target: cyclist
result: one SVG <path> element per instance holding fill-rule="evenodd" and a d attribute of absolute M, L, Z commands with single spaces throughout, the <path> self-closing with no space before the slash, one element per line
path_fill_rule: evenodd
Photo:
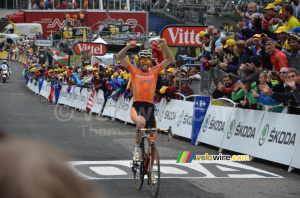
<path fill-rule="evenodd" d="M 137 162 L 141 160 L 140 142 L 141 140 L 142 134 L 138 135 L 137 132 L 138 128 L 156 128 L 156 123 L 154 115 L 154 99 L 156 84 L 159 72 L 164 69 L 172 63 L 174 59 L 173 55 L 166 42 L 165 39 L 161 39 L 157 42 L 161 45 L 161 49 L 165 49 L 167 58 L 155 67 L 151 67 L 152 57 L 152 53 L 147 50 L 143 50 L 139 52 L 138 57 L 140 69 L 136 67 L 127 61 L 124 57 L 127 51 L 131 48 L 136 46 L 136 41 L 130 41 L 125 48 L 124 48 L 117 54 L 117 58 L 120 62 L 131 74 L 133 89 L 133 105 L 131 111 L 131 118 L 136 125 L 136 131 L 135 129 L 136 139 L 135 146 L 133 154 L 133 160 Z"/>

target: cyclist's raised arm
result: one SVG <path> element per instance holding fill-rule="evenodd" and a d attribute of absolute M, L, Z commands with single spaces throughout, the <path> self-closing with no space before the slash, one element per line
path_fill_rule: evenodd
<path fill-rule="evenodd" d="M 162 62 L 161 64 L 164 69 L 170 65 L 174 60 L 174 57 L 172 52 L 168 46 L 165 40 L 166 39 L 159 39 L 159 41 L 158 41 L 162 49 L 163 48 L 164 48 L 166 53 L 167 58 L 163 61 Z"/>
<path fill-rule="evenodd" d="M 127 67 L 130 63 L 124 58 L 126 54 L 126 53 L 129 49 L 134 47 L 136 46 L 136 42 L 134 41 L 130 41 L 127 45 L 127 46 L 122 49 L 117 55 L 116 57 L 124 67 Z"/>

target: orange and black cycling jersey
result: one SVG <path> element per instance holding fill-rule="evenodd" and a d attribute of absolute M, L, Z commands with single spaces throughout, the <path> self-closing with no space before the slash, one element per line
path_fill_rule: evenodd
<path fill-rule="evenodd" d="M 142 102 L 148 102 L 152 104 L 154 103 L 154 98 L 156 86 L 158 75 L 161 70 L 163 70 L 163 68 L 160 64 L 154 68 L 150 68 L 150 70 L 146 72 L 144 72 L 140 69 L 137 68 L 133 65 L 131 64 L 127 66 L 127 68 L 131 74 L 132 83 L 133 87 L 133 102 L 139 101 Z"/>

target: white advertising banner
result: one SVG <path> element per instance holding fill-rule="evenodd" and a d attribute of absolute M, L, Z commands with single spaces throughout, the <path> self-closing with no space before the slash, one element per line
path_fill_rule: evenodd
<path fill-rule="evenodd" d="M 290 165 L 291 167 L 300 169 L 300 156 L 299 158 L 300 154 L 300 141 L 299 141 L 296 149 L 294 153 L 292 161 Z"/>
<path fill-rule="evenodd" d="M 179 100 L 171 100 L 174 102 L 174 106 L 179 107 L 180 109 L 179 113 L 176 112 L 176 116 L 174 124 L 170 127 L 172 127 L 172 132 L 175 136 L 176 135 L 190 139 L 191 137 L 192 128 L 193 116 L 193 108 L 194 102 Z"/>
<path fill-rule="evenodd" d="M 245 109 L 235 108 L 232 113 L 230 117 L 229 122 L 225 131 L 225 132 L 221 148 L 245 154 L 252 155 L 254 151 L 255 140 L 256 140 L 264 113 L 264 111 L 261 111 Z"/>
<path fill-rule="evenodd" d="M 108 98 L 102 114 L 102 115 L 107 116 L 114 117 L 116 111 L 117 105 L 119 99 L 117 100 L 116 100 L 112 98 Z M 110 95 L 114 95 L 116 93 L 115 91 Z"/>
<path fill-rule="evenodd" d="M 120 107 L 119 105 L 116 111 L 115 118 L 116 118 L 125 122 L 134 124 L 134 123 L 131 119 L 130 115 L 130 111 L 133 104 L 133 98 L 129 99 L 125 99 L 124 96 L 125 95 L 119 96 L 122 97 L 122 98 L 123 99 L 119 98 L 120 102 Z"/>
<path fill-rule="evenodd" d="M 157 127 L 160 128 L 169 128 L 169 126 L 173 127 L 175 123 L 176 116 L 180 114 L 182 111 L 183 106 L 179 106 L 182 104 L 178 104 L 183 101 L 172 99 L 170 102 L 166 103 L 166 101 L 163 103 L 157 118 Z"/>
<path fill-rule="evenodd" d="M 290 165 L 300 137 L 299 125 L 300 121 L 300 115 L 282 114 L 278 113 L 266 112 L 259 131 L 257 140 L 255 142 L 255 147 L 254 145 L 255 152 L 253 156 L 259 158 L 287 165 Z M 296 157 L 299 158 L 299 155 Z"/>
<path fill-rule="evenodd" d="M 231 107 L 226 107 L 214 105 L 209 105 L 208 109 L 199 133 L 197 140 L 197 145 L 200 141 L 201 142 L 218 147 L 220 147 L 225 133 L 225 131 L 229 122 L 230 116 L 232 112 L 233 108 Z"/>
<path fill-rule="evenodd" d="M 165 98 L 163 98 L 159 101 L 161 102 L 155 103 L 155 109 L 154 113 L 155 113 L 156 120 L 158 120 L 159 113 L 162 108 L 163 104 L 165 104 Z"/>
<path fill-rule="evenodd" d="M 91 112 L 100 114 L 103 108 L 105 100 L 103 91 L 101 90 L 99 90 L 97 94 L 95 96 L 93 100 L 93 104 L 92 107 Z"/>
<path fill-rule="evenodd" d="M 34 80 L 33 79 L 32 88 L 33 92 L 37 94 L 39 94 L 39 88 L 38 81 Z"/>
<path fill-rule="evenodd" d="M 46 90 L 47 82 L 48 81 L 44 80 L 40 93 L 41 96 L 46 97 Z M 28 82 L 28 84 L 29 84 L 29 83 Z"/>
<path fill-rule="evenodd" d="M 60 91 L 59 99 L 58 100 L 58 104 L 62 104 L 67 105 L 68 94 L 67 91 L 68 86 L 67 85 L 63 85 Z"/>
<path fill-rule="evenodd" d="M 75 87 L 72 93 L 72 96 L 70 106 L 76 108 L 77 104 L 79 100 L 80 94 L 80 89 L 82 88 L 78 87 Z"/>
<path fill-rule="evenodd" d="M 88 88 L 83 88 L 82 87 L 81 92 L 79 96 L 78 101 L 76 105 L 76 109 L 81 109 L 85 110 L 87 105 L 87 97 L 89 97 L 88 94 L 89 96 L 87 89 Z"/>

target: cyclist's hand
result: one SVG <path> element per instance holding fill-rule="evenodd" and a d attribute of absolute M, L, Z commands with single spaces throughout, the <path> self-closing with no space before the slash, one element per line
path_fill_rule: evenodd
<path fill-rule="evenodd" d="M 166 44 L 166 40 L 163 38 L 162 38 L 158 40 L 158 42 L 161 46 Z"/>
<path fill-rule="evenodd" d="M 133 40 L 131 41 L 128 43 L 127 42 L 127 46 L 131 47 L 129 48 L 134 48 L 136 45 L 137 44 L 136 41 Z"/>

